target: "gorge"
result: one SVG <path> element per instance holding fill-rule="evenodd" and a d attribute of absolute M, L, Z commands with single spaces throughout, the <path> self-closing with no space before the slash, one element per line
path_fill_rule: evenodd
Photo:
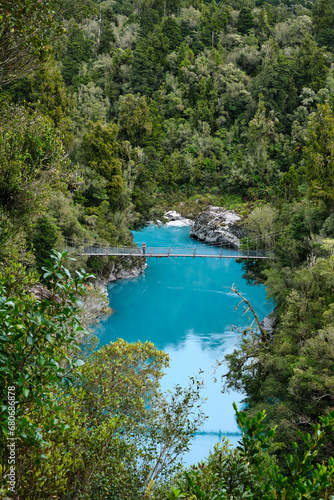
<path fill-rule="evenodd" d="M 190 452 L 185 459 L 187 463 L 193 463 L 207 456 L 209 450 L 225 435 L 233 444 L 240 438 L 231 402 L 241 400 L 242 396 L 236 393 L 221 394 L 221 383 L 222 367 L 215 374 L 213 366 L 217 360 L 222 360 L 225 354 L 232 351 L 238 340 L 238 333 L 231 328 L 233 324 L 239 328 L 246 327 L 254 319 L 243 315 L 243 308 L 235 309 L 240 300 L 229 288 L 234 283 L 250 301 L 261 319 L 269 312 L 270 306 L 266 303 L 264 287 L 249 286 L 242 277 L 241 265 L 230 259 L 193 259 L 177 258 L 161 259 L 147 258 L 148 267 L 142 275 L 109 283 L 108 288 L 110 304 L 114 311 L 113 315 L 103 322 L 100 327 L 100 337 L 102 345 L 115 340 L 120 337 L 130 342 L 151 340 L 158 348 L 170 353 L 171 365 L 162 382 L 163 389 L 171 388 L 175 384 L 187 385 L 189 377 L 198 377 L 203 383 L 203 397 L 207 399 L 203 408 L 208 417 L 203 429 L 196 436 Z M 144 240 L 148 245 L 163 246 L 170 245 L 179 246 L 194 245 L 194 240 L 189 238 L 190 226 L 159 226 L 151 225 L 143 230 L 134 232 L 134 241 L 140 245 Z M 196 246 L 205 244 L 197 241 Z"/>

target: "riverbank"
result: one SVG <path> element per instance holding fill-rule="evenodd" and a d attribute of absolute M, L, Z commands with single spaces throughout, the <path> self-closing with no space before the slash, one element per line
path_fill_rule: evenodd
<path fill-rule="evenodd" d="M 147 266 L 145 257 L 132 257 L 126 256 L 111 259 L 106 263 L 94 282 L 90 286 L 88 290 L 88 294 L 82 301 L 82 319 L 85 325 L 95 325 L 108 316 L 112 315 L 113 311 L 109 305 L 108 284 L 120 280 L 124 280 L 137 277 L 144 272 Z"/>
<path fill-rule="evenodd" d="M 240 247 L 240 238 L 245 237 L 245 232 L 242 226 L 242 217 L 234 211 L 216 206 L 210 206 L 193 219 L 182 216 L 179 212 L 172 210 L 165 212 L 163 221 L 158 221 L 158 226 L 175 227 L 181 228 L 186 227 L 191 227 L 190 233 L 190 237 L 204 243 L 214 245 L 237 249 Z M 92 321 L 98 322 L 107 314 L 112 314 L 112 310 L 109 306 L 109 301 L 107 288 L 109 283 L 136 277 L 145 271 L 147 265 L 145 257 L 130 257 L 120 257 L 111 259 L 105 264 L 96 281 L 94 287 L 84 305 L 85 309 L 85 316 Z"/>

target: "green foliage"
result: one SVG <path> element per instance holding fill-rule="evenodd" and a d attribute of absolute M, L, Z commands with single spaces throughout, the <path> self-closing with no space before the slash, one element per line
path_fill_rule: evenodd
<path fill-rule="evenodd" d="M 317 42 L 319 46 L 324 47 L 332 52 L 333 52 L 334 48 L 333 39 L 334 30 L 332 28 L 329 28 L 322 30 L 317 39 Z"/>
<path fill-rule="evenodd" d="M 270 453 L 276 449 L 273 440 L 275 433 L 275 429 L 264 432 L 263 420 L 266 416 L 266 412 L 259 412 L 251 419 L 247 419 L 246 413 L 238 411 L 235 405 L 238 422 L 242 432 L 242 438 L 237 449 L 231 449 L 225 444 L 217 446 L 206 462 L 202 462 L 184 474 L 185 478 L 168 496 L 169 499 L 182 498 L 203 500 L 207 499 L 234 500 L 252 499 L 261 500 L 292 500 L 330 498 L 334 487 L 334 460 L 330 457 L 327 464 L 314 463 L 320 449 L 323 445 L 325 440 L 334 430 L 334 412 L 325 417 L 320 417 L 320 423 L 313 425 L 313 435 L 300 433 L 302 445 L 293 442 L 293 453 L 285 455 L 287 471 L 282 471 L 270 457 Z"/>
<path fill-rule="evenodd" d="M 54 34 L 61 29 L 58 23 L 54 21 L 54 16 L 58 1 L 56 0 L 50 2 L 43 0 L 36 2 L 33 0 L 19 0 L 13 3 L 11 2 L 3 2 L 0 7 L 0 85 L 6 85 L 32 72 L 46 57 L 50 49 L 47 36 L 49 30 L 52 29 Z"/>
<path fill-rule="evenodd" d="M 48 280 L 50 289 L 43 291 L 38 286 L 18 296 L 12 295 L 13 288 L 8 286 L 8 277 L 2 282 L 1 297 L 1 315 L 0 386 L 2 406 L 1 411 L 1 442 L 8 436 L 8 401 L 7 397 L 8 387 L 15 386 L 16 414 L 16 436 L 22 444 L 22 449 L 28 446 L 39 446 L 43 439 L 37 421 L 27 415 L 31 408 L 46 405 L 54 408 L 55 402 L 52 396 L 52 391 L 57 385 L 69 382 L 72 373 L 81 363 L 73 358 L 80 338 L 85 333 L 76 316 L 78 295 L 85 292 L 84 281 L 91 277 L 82 270 L 73 278 L 64 265 L 66 253 L 53 252 L 52 256 L 53 262 L 48 262 L 50 268 L 44 268 L 44 278 Z M 42 295 L 40 301 L 32 295 L 34 289 Z M 3 452 L 6 457 L 6 447 L 2 446 Z"/>
<path fill-rule="evenodd" d="M 277 210 L 268 205 L 261 207 L 255 208 L 249 216 L 248 216 L 246 221 L 248 238 L 254 247 L 258 248 L 267 248 L 268 250 L 272 249 L 275 239 L 275 234 L 277 214 Z"/>
<path fill-rule="evenodd" d="M 319 258 L 305 267 L 297 270 L 286 267 L 269 269 L 265 272 L 267 279 L 266 283 L 269 297 L 275 300 L 279 321 L 279 325 L 269 343 L 263 341 L 257 332 L 244 332 L 240 347 L 226 357 L 228 368 L 225 380 L 225 387 L 245 391 L 250 415 L 262 407 L 266 408 L 271 423 L 278 424 L 278 434 L 281 441 L 289 448 L 291 440 L 299 439 L 297 431 L 302 428 L 306 431 L 319 415 L 327 414 L 331 409 L 331 403 L 334 387 L 333 375 L 327 368 L 332 362 L 333 351 L 327 347 L 331 341 L 333 319 L 332 315 L 333 285 L 332 274 L 333 258 Z M 327 441 L 324 451 L 325 456 L 331 456 L 333 452 L 331 443 Z"/>
<path fill-rule="evenodd" d="M 148 136 L 152 134 L 152 124 L 150 121 L 150 111 L 145 97 L 135 96 L 128 94 L 121 99 L 118 113 L 120 130 L 120 137 L 128 141 L 133 145 L 136 146 L 143 143 Z"/>
<path fill-rule="evenodd" d="M 2 223 L 2 230 L 0 236 L 0 251 L 3 258 L 13 258 L 26 263 L 31 263 L 31 256 L 27 253 L 25 240 L 34 223 L 45 211 L 51 188 L 59 186 L 61 180 L 70 180 L 69 162 L 66 158 L 64 147 L 49 119 L 39 113 L 18 105 L 5 104 L 3 99 L 1 103 L 2 113 L 0 123 L 0 211 Z"/>
<path fill-rule="evenodd" d="M 172 51 L 176 50 L 179 46 L 182 41 L 181 29 L 179 27 L 174 18 L 168 17 L 169 18 L 165 19 L 162 25 L 162 29 L 163 33 L 167 36 L 169 44 L 169 50 Z"/>
<path fill-rule="evenodd" d="M 122 173 L 122 161 L 117 157 L 119 154 L 119 145 L 116 139 L 117 137 L 118 129 L 116 125 L 111 125 L 104 127 L 100 122 L 95 125 L 91 123 L 90 131 L 84 135 L 82 147 L 85 163 L 108 181 L 106 186 L 106 190 L 110 200 L 111 206 L 115 206 L 122 192 L 124 184 L 124 179 Z"/>
<path fill-rule="evenodd" d="M 318 455 L 325 463 L 314 468 L 317 440 L 298 433 L 298 429 L 309 431 L 319 415 L 331 412 L 333 396 L 333 277 L 332 245 L 321 241 L 321 236 L 333 236 L 332 135 L 333 79 L 328 70 L 332 57 L 333 5 L 326 0 L 317 0 L 311 10 L 309 4 L 250 4 L 173 1 L 76 2 L 33 2 L 26 0 L 0 6 L 0 82 L 7 90 L 2 92 L 0 128 L 0 272 L 5 288 L 3 294 L 4 339 L 8 328 L 14 331 L 2 353 L 4 364 L 10 358 L 21 377 L 18 393 L 21 402 L 19 413 L 22 450 L 20 496 L 30 498 L 134 498 L 159 496 L 153 482 L 173 471 L 175 457 L 186 448 L 198 421 L 188 417 L 198 397 L 196 385 L 186 391 L 178 387 L 169 400 L 159 392 L 158 381 L 166 358 L 151 346 L 129 346 L 121 341 L 92 356 L 73 386 L 63 386 L 64 375 L 75 361 L 75 331 L 79 321 L 74 296 L 66 299 L 60 293 L 74 293 L 77 281 L 66 274 L 65 282 L 54 266 L 51 278 L 62 287 L 38 301 L 26 290 L 36 290 L 36 274 L 26 272 L 22 264 L 39 267 L 51 248 L 63 246 L 65 237 L 131 244 L 128 227 L 140 227 L 170 204 L 183 203 L 184 214 L 196 214 L 208 204 L 226 204 L 252 212 L 248 219 L 248 231 L 258 245 L 275 251 L 276 262 L 244 265 L 248 280 L 267 283 L 268 294 L 277 308 L 277 325 L 270 337 L 247 330 L 235 352 L 229 355 L 226 386 L 245 391 L 250 420 L 238 413 L 244 437 L 239 450 L 217 449 L 208 462 L 188 474 L 173 497 L 222 498 L 327 498 L 332 493 L 330 456 L 334 454 L 332 441 L 326 439 Z M 264 407 L 271 425 L 276 424 L 280 447 L 272 449 L 271 434 L 265 435 Z M 103 271 L 108 262 L 90 259 L 89 264 Z M 64 20 L 67 31 L 59 38 L 58 19 Z M 274 465 L 269 449 L 277 454 L 279 467 Z M 54 50 L 54 58 L 44 59 L 50 51 L 48 38 Z M 283 445 L 292 456 L 285 461 Z M 292 441 L 298 441 L 299 450 L 293 451 Z M 27 238 L 37 260 L 27 249 Z M 79 162 L 79 168 L 74 175 L 72 165 Z M 39 71 L 22 79 L 35 68 Z M 276 205 L 263 206 L 264 200 Z"/>
<path fill-rule="evenodd" d="M 54 247 L 58 237 L 58 229 L 55 225 L 53 221 L 47 216 L 45 215 L 38 219 L 36 223 L 31 241 L 32 244 L 35 249 L 36 266 L 38 270 L 44 265 L 44 261 L 49 257 L 51 251 Z"/>
<path fill-rule="evenodd" d="M 244 7 L 243 7 L 239 13 L 236 26 L 238 30 L 241 34 L 248 34 L 253 27 L 254 25 L 254 20 L 252 12 L 250 8 Z"/>
<path fill-rule="evenodd" d="M 83 33 L 78 27 L 72 31 L 69 38 L 65 55 L 64 55 L 62 72 L 64 80 L 67 85 L 74 85 L 78 86 L 80 82 L 80 78 L 78 78 L 79 69 L 82 62 L 88 62 L 92 56 L 92 41 L 86 38 Z"/>
<path fill-rule="evenodd" d="M 329 237 L 333 237 L 334 235 L 334 214 L 331 214 L 325 221 L 321 229 L 321 234 L 324 236 Z"/>
<path fill-rule="evenodd" d="M 334 155 L 333 148 L 334 120 L 333 112 L 329 105 L 318 105 L 316 113 L 310 117 L 307 130 L 307 140 L 303 151 L 305 158 L 307 179 L 310 187 L 310 195 L 315 198 L 322 199 L 331 206 L 334 200 L 333 159 Z"/>
<path fill-rule="evenodd" d="M 151 96 L 153 91 L 157 89 L 161 82 L 164 66 L 166 56 L 168 52 L 168 39 L 160 27 L 152 32 L 148 33 L 147 37 L 139 41 L 134 52 L 134 58 L 131 75 L 131 85 L 134 92 L 139 92 Z"/>
<path fill-rule="evenodd" d="M 324 57 L 322 52 L 318 47 L 310 35 L 306 35 L 302 42 L 298 56 L 295 60 L 296 66 L 296 80 L 297 86 L 300 90 L 304 87 L 308 87 L 316 92 L 325 86 L 325 83 L 328 72 L 328 67 L 326 66 Z"/>
<path fill-rule="evenodd" d="M 332 27 L 333 21 L 333 5 L 331 1 L 327 0 L 317 0 L 314 5 L 312 12 L 312 18 L 315 30 L 318 35 L 324 30 Z"/>
<path fill-rule="evenodd" d="M 55 185 L 64 171 L 67 164 L 62 144 L 49 120 L 35 111 L 30 111 L 20 106 L 7 105 L 2 101 L 2 112 L 0 126 L 1 131 L 0 146 L 0 203 L 13 217 L 30 218 L 39 211 L 44 204 L 47 190 L 51 182 Z"/>
<path fill-rule="evenodd" d="M 293 63 L 290 58 L 280 51 L 278 45 L 274 40 L 270 39 L 267 43 L 267 54 L 263 61 L 261 70 L 254 80 L 256 95 L 260 92 L 267 108 L 276 112 L 280 120 L 284 123 L 286 122 L 286 114 L 291 112 L 296 107 L 297 95 L 296 84 L 294 80 L 294 72 Z"/>
<path fill-rule="evenodd" d="M 298 201 L 299 197 L 298 180 L 298 174 L 296 170 L 294 165 L 292 165 L 289 170 L 289 171 L 284 174 L 280 182 L 279 189 L 278 197 L 284 202 L 290 203 L 295 200 Z"/>

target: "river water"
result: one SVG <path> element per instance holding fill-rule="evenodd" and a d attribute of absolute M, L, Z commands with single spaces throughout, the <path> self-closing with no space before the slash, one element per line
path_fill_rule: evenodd
<path fill-rule="evenodd" d="M 253 319 L 249 316 L 243 316 L 244 308 L 235 309 L 241 299 L 228 288 L 235 284 L 240 292 L 250 301 L 261 320 L 271 310 L 267 302 L 264 288 L 259 286 L 249 286 L 243 278 L 241 264 L 237 264 L 234 259 L 182 258 L 147 258 L 148 267 L 145 273 L 136 278 L 117 281 L 108 285 L 111 308 L 116 312 L 101 325 L 100 346 L 121 337 L 129 342 L 150 341 L 170 354 L 171 365 L 162 381 L 163 389 L 172 388 L 174 384 L 188 385 L 189 377 L 200 375 L 204 381 L 203 397 L 207 399 L 202 408 L 208 417 L 201 431 L 196 435 L 190 451 L 184 459 L 186 464 L 195 463 L 207 457 L 209 451 L 225 434 L 234 445 L 239 440 L 240 432 L 236 424 L 232 402 L 240 402 L 242 397 L 239 393 L 222 394 L 220 378 L 224 368 L 215 373 L 213 366 L 217 360 L 222 360 L 225 354 L 232 352 L 238 341 L 238 333 L 232 330 L 231 325 L 235 325 L 240 329 L 249 325 Z M 204 245 L 189 238 L 190 227 L 153 226 L 152 225 L 139 232 L 134 232 L 134 241 L 140 244 L 145 241 L 148 252 L 150 246 L 163 246 L 172 247 Z"/>

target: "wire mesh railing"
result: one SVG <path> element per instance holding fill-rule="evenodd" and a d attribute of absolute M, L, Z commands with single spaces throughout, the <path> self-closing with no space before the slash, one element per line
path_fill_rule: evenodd
<path fill-rule="evenodd" d="M 259 251 L 250 249 L 238 250 L 233 245 L 227 246 L 209 245 L 168 247 L 168 246 L 159 247 L 144 245 L 134 247 L 112 246 L 98 244 L 75 240 L 66 240 L 66 246 L 67 250 L 74 252 L 80 255 L 97 256 L 122 256 L 143 257 L 147 258 L 152 257 L 205 257 L 210 258 L 259 259 L 267 259 L 274 258 L 273 254 L 264 250 Z"/>

